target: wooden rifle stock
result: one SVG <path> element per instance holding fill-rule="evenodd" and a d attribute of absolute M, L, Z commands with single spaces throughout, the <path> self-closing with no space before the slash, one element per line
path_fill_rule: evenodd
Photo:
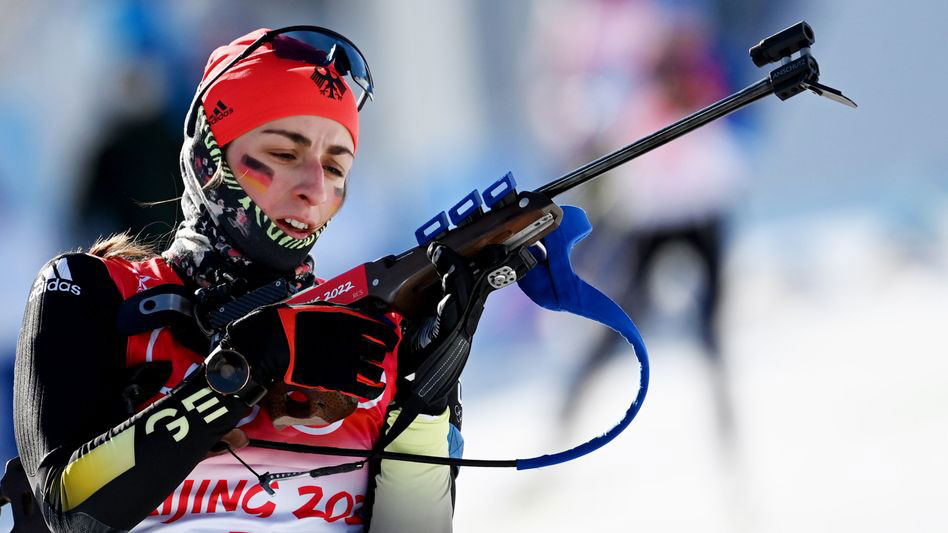
<path fill-rule="evenodd" d="M 385 312 L 394 310 L 407 317 L 421 316 L 432 313 L 440 293 L 440 280 L 428 256 L 426 244 L 417 246 L 397 255 L 390 255 L 362 265 L 295 295 L 286 302 L 292 304 L 303 304 L 325 301 Z M 503 245 L 509 254 L 514 254 L 535 243 L 558 227 L 562 219 L 562 209 L 543 193 L 525 191 L 518 193 L 514 200 L 471 218 L 466 222 L 435 237 L 437 241 L 451 248 L 472 261 L 476 276 L 480 267 L 475 261 L 479 253 L 489 245 Z M 517 272 L 518 277 L 526 272 Z"/>

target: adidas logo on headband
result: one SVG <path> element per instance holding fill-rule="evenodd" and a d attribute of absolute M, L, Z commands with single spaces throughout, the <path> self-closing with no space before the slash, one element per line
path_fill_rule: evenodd
<path fill-rule="evenodd" d="M 225 104 L 220 99 L 216 104 L 213 109 L 213 113 L 207 117 L 209 124 L 215 124 L 215 123 L 231 114 L 234 110 L 230 107 Z"/>

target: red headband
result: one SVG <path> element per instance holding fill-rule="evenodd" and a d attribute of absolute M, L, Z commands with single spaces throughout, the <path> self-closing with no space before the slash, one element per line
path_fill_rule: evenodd
<path fill-rule="evenodd" d="M 319 67 L 299 61 L 277 57 L 270 44 L 266 44 L 223 74 L 204 96 L 204 109 L 217 143 L 223 146 L 241 135 L 270 121 L 294 115 L 312 115 L 332 119 L 344 126 L 350 133 L 355 148 L 358 142 L 358 111 L 353 93 L 346 82 L 330 67 Z M 210 56 L 202 79 L 202 83 L 211 77 L 212 71 L 226 64 L 268 30 L 259 29 L 233 41 L 228 45 L 217 48 Z"/>

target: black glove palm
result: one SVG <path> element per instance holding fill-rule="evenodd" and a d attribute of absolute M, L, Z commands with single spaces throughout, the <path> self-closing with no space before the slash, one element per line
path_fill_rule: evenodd
<path fill-rule="evenodd" d="M 386 386 L 381 381 L 383 370 L 381 364 L 386 354 L 394 350 L 400 338 L 392 326 L 343 306 L 324 304 L 293 306 L 279 304 L 258 309 L 227 326 L 226 343 L 247 357 L 254 380 L 267 387 L 280 378 L 290 385 L 314 389 L 339 391 L 365 401 L 381 394 Z"/>

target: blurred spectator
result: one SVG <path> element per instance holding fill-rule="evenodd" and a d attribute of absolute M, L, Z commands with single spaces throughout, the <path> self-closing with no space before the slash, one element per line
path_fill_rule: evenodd
<path fill-rule="evenodd" d="M 120 78 L 120 98 L 115 111 L 119 116 L 115 125 L 91 157 L 87 187 L 78 195 L 77 214 L 81 223 L 79 227 L 84 241 L 92 242 L 99 236 L 128 230 L 142 240 L 156 243 L 160 248 L 175 229 L 179 203 L 175 200 L 179 195 L 177 154 L 180 148 L 180 131 L 169 118 L 162 86 L 161 74 L 154 64 L 137 59 L 128 62 Z M 169 201 L 145 207 L 148 203 Z"/>
<path fill-rule="evenodd" d="M 720 423 L 725 430 L 730 424 L 730 407 L 716 322 L 722 291 L 722 237 L 727 216 L 745 174 L 743 157 L 725 123 L 716 121 L 611 172 L 583 192 L 591 199 L 590 217 L 597 228 L 588 246 L 577 250 L 580 267 L 593 265 L 621 291 L 610 291 L 638 323 L 665 311 L 664 315 L 697 314 L 696 334 L 712 367 Z M 545 105 L 544 121 L 554 118 L 558 128 L 547 128 L 553 148 L 566 149 L 574 164 L 585 162 L 655 132 L 727 94 L 722 67 L 711 54 L 712 42 L 703 18 L 692 11 L 669 11 L 652 2 L 603 0 L 594 4 L 567 5 L 549 33 L 563 50 L 556 105 Z M 621 338 L 609 331 L 594 343 L 571 379 L 563 408 L 563 415 L 570 418 L 593 374 L 615 354 Z M 636 23 L 626 32 L 609 31 L 626 20 Z M 674 275 L 669 283 L 653 283 Z"/>

